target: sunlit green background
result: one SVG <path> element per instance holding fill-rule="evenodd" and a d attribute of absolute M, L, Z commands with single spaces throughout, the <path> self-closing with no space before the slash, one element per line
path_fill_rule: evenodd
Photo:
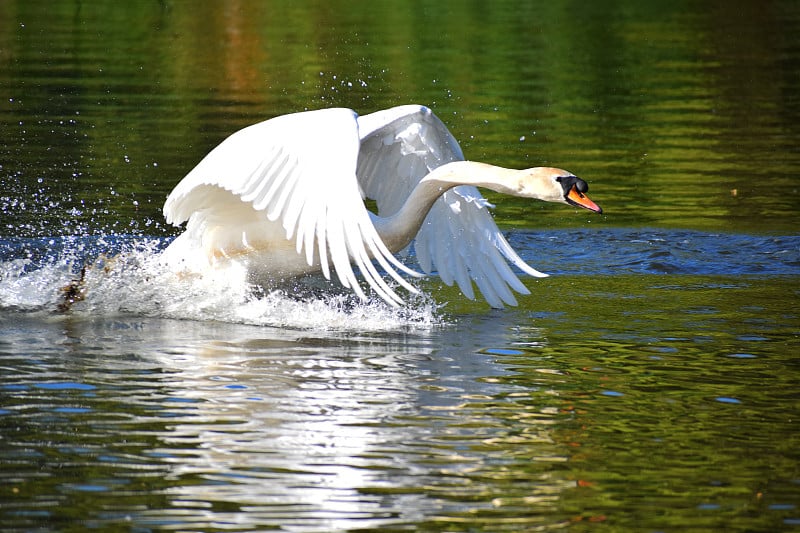
<path fill-rule="evenodd" d="M 647 225 L 732 231 L 793 232 L 800 221 L 798 181 L 800 117 L 798 69 L 798 10 L 794 2 L 412 2 L 64 2 L 8 1 L 0 3 L 0 161 L 4 200 L 25 199 L 25 209 L 12 206 L 0 212 L 2 233 L 37 234 L 43 221 L 67 234 L 111 227 L 157 235 L 165 231 L 159 209 L 170 189 L 208 150 L 239 127 L 280 114 L 319 107 L 348 106 L 362 113 L 412 101 L 432 106 L 459 139 L 467 157 L 515 167 L 550 165 L 570 169 L 590 182 L 592 195 L 607 211 L 604 217 L 575 216 L 556 207 L 498 198 L 497 218 L 505 224 L 526 227 L 581 225 Z M 73 208 L 73 217 L 64 221 L 63 211 Z"/>

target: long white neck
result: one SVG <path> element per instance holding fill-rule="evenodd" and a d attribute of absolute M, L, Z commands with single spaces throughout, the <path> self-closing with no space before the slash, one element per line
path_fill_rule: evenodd
<path fill-rule="evenodd" d="M 519 177 L 521 173 L 517 170 L 513 170 L 482 163 L 467 161 L 458 161 L 446 164 L 436 168 L 419 182 L 401 208 L 393 215 L 386 217 L 373 216 L 373 220 L 376 230 L 388 249 L 394 253 L 406 247 L 416 235 L 435 201 L 448 190 L 459 185 L 470 185 L 488 188 L 501 193 L 519 195 L 522 187 Z"/>

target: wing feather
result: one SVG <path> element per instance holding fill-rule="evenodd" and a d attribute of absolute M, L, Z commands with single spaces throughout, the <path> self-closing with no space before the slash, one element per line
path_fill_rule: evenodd
<path fill-rule="evenodd" d="M 278 117 L 249 127 L 234 133 L 206 156 L 174 189 L 165 203 L 164 213 L 168 222 L 177 225 L 188 221 L 187 232 L 214 255 L 227 255 L 230 249 L 250 247 L 253 243 L 274 241 L 282 232 L 301 258 L 283 258 L 290 262 L 316 264 L 329 280 L 332 266 L 341 284 L 351 289 L 361 298 L 367 298 L 355 275 L 354 266 L 378 295 L 395 305 L 403 302 L 371 262 L 375 258 L 383 270 L 409 290 L 417 292 L 398 272 L 417 275 L 400 262 L 386 249 L 372 225 L 371 216 L 363 204 L 356 176 L 357 157 L 360 147 L 355 112 L 344 109 L 328 109 Z"/>
<path fill-rule="evenodd" d="M 459 186 L 448 191 L 435 203 L 417 234 L 414 245 L 417 262 L 425 273 L 437 272 L 446 285 L 456 283 L 465 296 L 474 300 L 473 282 L 493 308 L 517 304 L 511 289 L 524 294 L 529 292 L 509 266 L 509 262 L 527 274 L 540 277 L 545 275 L 529 267 L 514 251 L 500 232 L 487 208 L 489 204 L 474 186 Z M 375 200 L 380 216 L 389 216 L 397 212 L 422 178 L 438 166 L 454 161 L 465 160 L 461 148 L 446 126 L 425 106 L 408 105 L 394 108 L 359 117 L 358 122 L 361 141 L 357 172 L 360 187 L 365 196 Z"/>
<path fill-rule="evenodd" d="M 375 292 L 391 304 L 403 302 L 383 277 L 387 274 L 409 291 L 417 291 L 400 274 L 417 274 L 398 261 L 383 244 L 362 201 L 362 197 L 374 198 L 380 215 L 387 216 L 397 212 L 418 182 L 433 169 L 445 163 L 464 159 L 460 147 L 443 123 L 424 106 L 402 106 L 360 117 L 345 109 L 331 109 L 281 116 L 238 131 L 209 153 L 174 189 L 163 206 L 167 221 L 176 225 L 188 221 L 186 238 L 195 238 L 210 255 L 228 256 L 238 250 L 286 238 L 298 257 L 283 259 L 318 267 L 329 280 L 333 269 L 341 283 L 362 298 L 366 297 L 355 274 L 356 268 Z M 413 244 L 418 264 L 427 274 L 437 271 L 446 284 L 456 283 L 467 297 L 474 300 L 473 282 L 492 306 L 516 305 L 512 290 L 524 293 L 528 292 L 508 263 L 531 275 L 545 276 L 529 266 L 517 255 L 500 232 L 487 209 L 487 202 L 474 187 L 459 186 L 445 193 L 432 207 Z"/>

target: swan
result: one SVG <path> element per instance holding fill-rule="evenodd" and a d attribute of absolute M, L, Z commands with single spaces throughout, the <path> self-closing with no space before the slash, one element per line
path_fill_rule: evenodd
<path fill-rule="evenodd" d="M 174 269 L 198 273 L 237 264 L 255 284 L 289 278 L 320 271 L 329 281 L 334 270 L 340 283 L 363 299 L 368 298 L 356 275 L 356 269 L 376 295 L 395 307 L 404 303 L 387 278 L 413 293 L 419 291 L 404 278 L 423 276 L 394 257 L 413 243 L 417 263 L 425 274 L 436 271 L 446 285 L 456 283 L 465 296 L 475 300 L 473 281 L 490 306 L 518 305 L 513 292 L 530 294 L 508 263 L 533 277 L 547 276 L 527 265 L 503 237 L 487 208 L 492 207 L 476 188 L 483 187 L 505 194 L 571 205 L 602 213 L 601 208 L 586 196 L 587 182 L 564 170 L 546 167 L 516 170 L 465 160 L 458 142 L 429 108 L 419 105 L 404 105 L 362 116 L 343 108 L 320 109 L 279 116 L 236 131 L 204 157 L 171 191 L 162 210 L 168 223 L 178 226 L 186 222 L 186 229 L 164 250 L 164 260 Z M 374 199 L 378 213 L 369 212 L 363 199 Z"/>

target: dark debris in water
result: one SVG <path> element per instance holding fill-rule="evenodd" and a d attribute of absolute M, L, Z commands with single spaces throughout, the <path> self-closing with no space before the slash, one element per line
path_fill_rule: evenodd
<path fill-rule="evenodd" d="M 58 304 L 57 309 L 61 312 L 65 312 L 69 310 L 73 304 L 84 299 L 86 292 L 85 282 L 86 270 L 87 266 L 84 266 L 80 269 L 79 276 L 61 289 L 62 293 L 62 301 Z"/>

